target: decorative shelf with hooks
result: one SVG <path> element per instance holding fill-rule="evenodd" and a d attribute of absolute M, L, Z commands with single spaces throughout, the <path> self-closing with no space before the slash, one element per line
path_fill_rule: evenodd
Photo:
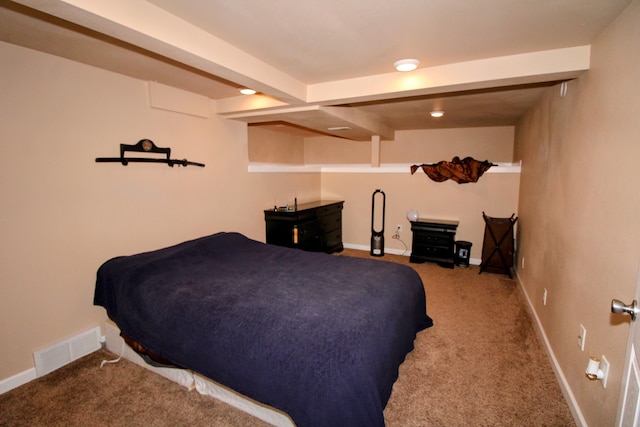
<path fill-rule="evenodd" d="M 171 148 L 157 147 L 150 139 L 141 139 L 138 143 L 133 145 L 127 144 L 120 144 L 120 157 L 100 157 L 95 159 L 95 161 L 100 163 L 111 162 L 118 162 L 125 166 L 126 166 L 130 163 L 165 163 L 172 167 L 176 165 L 185 167 L 190 165 L 195 166 L 202 167 L 206 166 L 202 163 L 192 162 L 185 159 L 181 160 L 177 159 L 171 159 Z M 126 157 L 124 154 L 128 152 L 151 153 L 157 153 L 166 155 L 166 158 L 136 157 Z"/>

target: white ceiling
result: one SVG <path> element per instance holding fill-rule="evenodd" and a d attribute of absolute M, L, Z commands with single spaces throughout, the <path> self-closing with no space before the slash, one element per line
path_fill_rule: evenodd
<path fill-rule="evenodd" d="M 469 64 L 484 60 L 589 45 L 632 0 L 296 0 L 73 0 L 16 0 L 0 0 L 0 40 L 40 50 L 145 80 L 155 81 L 222 100 L 229 117 L 256 123 L 282 121 L 322 131 L 332 118 L 336 125 L 351 124 L 376 134 L 380 129 L 401 130 L 426 128 L 513 125 L 547 86 L 578 75 L 584 70 L 561 68 L 509 78 L 493 78 L 483 81 L 423 86 L 416 90 L 398 89 L 392 63 L 400 58 L 418 58 L 421 64 L 416 76 L 432 76 L 435 71 L 451 76 L 457 68 L 446 68 L 453 64 Z M 261 108 L 247 107 L 246 98 L 236 100 L 238 87 L 249 85 L 261 91 Z M 426 116 L 434 108 L 445 109 L 445 118 L 435 121 Z M 292 107 L 302 107 L 305 113 L 291 112 Z M 353 139 L 368 139 L 367 131 Z M 536 69 L 536 61 L 523 56 Z M 350 120 L 357 109 L 359 120 Z M 387 88 L 373 90 L 379 84 Z M 367 125 L 373 120 L 379 127 Z M 325 109 L 336 105 L 344 108 Z"/>
<path fill-rule="evenodd" d="M 365 0 L 206 0 L 148 0 L 152 3 L 257 57 L 305 83 L 316 83 L 391 72 L 393 61 L 403 58 L 417 58 L 425 67 L 514 54 L 589 44 L 623 9 L 629 0 Z"/>

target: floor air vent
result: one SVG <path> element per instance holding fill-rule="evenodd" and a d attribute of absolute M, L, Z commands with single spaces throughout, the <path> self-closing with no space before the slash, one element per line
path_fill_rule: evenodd
<path fill-rule="evenodd" d="M 100 339 L 101 335 L 99 326 L 89 330 L 39 351 L 33 353 L 37 378 L 45 375 L 67 364 L 101 348 Z"/>

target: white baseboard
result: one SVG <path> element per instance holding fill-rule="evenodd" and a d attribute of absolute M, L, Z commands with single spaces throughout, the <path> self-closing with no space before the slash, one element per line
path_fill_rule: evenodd
<path fill-rule="evenodd" d="M 0 395 L 29 382 L 36 378 L 36 368 L 31 368 L 13 376 L 0 381 Z"/>
<path fill-rule="evenodd" d="M 364 251 L 369 252 L 371 248 L 371 246 L 346 243 L 343 243 L 344 248 Z M 386 253 L 403 256 L 410 256 L 411 252 L 410 250 L 395 249 L 391 249 L 385 248 L 384 251 Z M 481 259 L 471 258 L 469 259 L 471 265 L 481 265 Z"/>
<path fill-rule="evenodd" d="M 541 322 L 527 293 L 522 283 L 520 276 L 516 269 L 516 279 L 519 287 L 527 302 L 529 311 L 535 320 L 540 336 L 542 339 L 553 369 L 563 394 L 576 423 L 580 427 L 588 427 L 587 423 L 574 395 L 554 353 Z"/>
<path fill-rule="evenodd" d="M 372 247 L 365 245 L 361 245 L 355 244 L 343 243 L 344 248 L 364 251 L 369 252 Z M 404 256 L 410 256 L 410 250 L 393 249 L 385 248 L 384 251 L 386 253 Z"/>
<path fill-rule="evenodd" d="M 86 331 L 59 342 L 45 349 L 39 350 L 33 353 L 35 367 L 31 368 L 6 379 L 0 380 L 0 395 L 9 391 L 57 369 L 100 348 L 100 330 L 97 326 Z"/>

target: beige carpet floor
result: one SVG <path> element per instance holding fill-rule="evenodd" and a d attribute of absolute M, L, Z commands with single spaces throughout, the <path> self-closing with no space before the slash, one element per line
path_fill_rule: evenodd
<path fill-rule="evenodd" d="M 430 263 L 410 265 L 407 257 L 386 254 L 377 260 L 405 263 L 416 269 L 422 278 L 427 292 L 428 313 L 434 320 L 435 326 L 418 334 L 414 348 L 400 368 L 400 374 L 384 413 L 387 427 L 430 426 L 575 426 L 516 282 L 503 275 L 479 272 L 478 267 L 447 269 Z M 115 357 L 105 351 L 98 351 L 39 379 L 0 396 L 0 426 L 263 426 L 267 424 L 223 403 L 184 388 L 127 361 L 98 367 L 102 359 Z M 344 255 L 369 257 L 367 252 L 345 250 Z"/>

